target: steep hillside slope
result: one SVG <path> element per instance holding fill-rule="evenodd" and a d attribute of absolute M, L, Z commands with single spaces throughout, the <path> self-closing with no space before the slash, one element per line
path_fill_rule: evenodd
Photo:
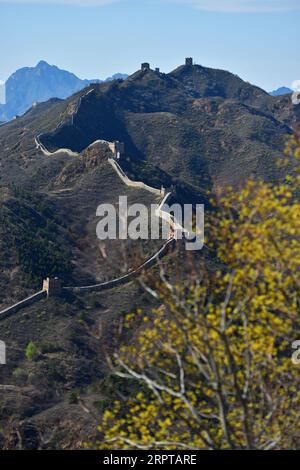
<path fill-rule="evenodd" d="M 227 72 L 197 66 L 185 65 L 168 74 L 142 69 L 125 80 L 92 85 L 65 100 L 54 99 L 33 107 L 21 117 L 0 127 L 0 308 L 9 305 L 40 288 L 43 277 L 58 275 L 66 285 L 83 285 L 111 279 L 137 266 L 161 246 L 161 241 L 99 241 L 96 237 L 96 209 L 99 204 L 109 202 L 117 207 L 119 195 L 127 195 L 130 203 L 157 204 L 159 198 L 152 193 L 125 185 L 108 162 L 111 152 L 102 142 L 89 146 L 97 140 L 120 141 L 125 144 L 125 152 L 121 155 L 120 164 L 130 177 L 160 189 L 162 185 L 173 194 L 173 201 L 208 204 L 207 192 L 231 184 L 237 186 L 250 175 L 267 180 L 280 180 L 284 175 L 275 162 L 281 154 L 285 137 L 300 120 L 299 107 L 293 106 L 288 96 L 273 97 Z M 42 301 L 0 322 L 0 338 L 7 343 L 7 366 L 0 369 L 0 448 L 81 448 L 84 441 L 94 437 L 99 416 L 123 390 L 108 374 L 106 359 L 122 336 L 125 312 L 134 312 L 138 306 L 149 310 L 155 303 L 138 281 L 109 291 L 82 296 L 69 293 L 65 297 Z M 169 253 L 166 261 L 172 265 L 173 256 L 178 257 L 183 267 L 187 252 Z M 35 344 L 35 355 L 25 354 L 29 343 Z M 211 263 L 212 254 L 204 251 L 192 255 L 208 258 Z"/>
<path fill-rule="evenodd" d="M 72 119 L 64 119 L 56 129 L 42 136 L 42 140 L 46 147 L 53 150 L 60 147 L 66 147 L 79 152 L 96 139 L 120 140 L 125 143 L 126 153 L 131 160 L 149 163 L 168 173 L 173 177 L 197 186 L 212 188 L 214 179 L 219 185 L 229 184 L 237 184 L 244 178 L 253 173 L 267 179 L 279 178 L 276 160 L 282 149 L 285 136 L 299 120 L 299 110 L 289 102 L 288 97 L 271 97 L 264 91 L 247 83 L 227 72 L 213 70 L 198 66 L 182 66 L 169 74 L 161 74 L 151 70 L 139 71 L 123 82 L 91 86 L 81 99 L 76 113 Z"/>

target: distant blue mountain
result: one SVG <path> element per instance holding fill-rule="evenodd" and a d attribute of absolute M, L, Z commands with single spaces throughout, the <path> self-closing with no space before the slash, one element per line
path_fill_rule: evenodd
<path fill-rule="evenodd" d="M 285 87 L 281 87 L 269 93 L 272 96 L 279 96 L 287 94 L 293 93 L 293 90 L 289 88 Z"/>
<path fill-rule="evenodd" d="M 34 102 L 43 102 L 53 98 L 57 98 L 64 99 L 68 97 L 92 83 L 101 83 L 100 79 L 90 80 L 82 80 L 72 73 L 61 69 L 44 61 L 40 61 L 36 67 L 27 67 L 19 69 L 9 77 L 5 84 L 6 88 L 6 104 L 0 105 L 0 121 L 7 121 L 11 119 L 16 115 L 21 115 L 29 109 Z M 117 78 L 126 78 L 126 74 L 116 74 L 106 80 L 111 80 Z"/>

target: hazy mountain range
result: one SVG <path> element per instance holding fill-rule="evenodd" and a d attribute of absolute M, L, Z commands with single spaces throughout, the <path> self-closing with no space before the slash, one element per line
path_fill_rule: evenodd
<path fill-rule="evenodd" d="M 82 80 L 72 73 L 60 69 L 54 65 L 49 65 L 46 61 L 41 61 L 34 67 L 25 67 L 18 70 L 10 76 L 4 85 L 2 84 L 2 90 L 1 95 L 3 100 L 4 90 L 5 86 L 6 104 L 0 104 L 0 122 L 10 120 L 16 115 L 21 115 L 25 112 L 36 102 L 44 102 L 52 98 L 57 98 L 64 99 L 79 91 L 87 86 L 91 83 L 100 83 L 103 81 L 98 79 L 90 80 Z M 118 73 L 105 80 L 123 79 L 128 76 L 125 74 Z"/>
<path fill-rule="evenodd" d="M 271 92 L 270 93 L 271 96 L 279 96 L 287 94 L 293 93 L 293 90 L 287 87 L 281 87 Z"/>

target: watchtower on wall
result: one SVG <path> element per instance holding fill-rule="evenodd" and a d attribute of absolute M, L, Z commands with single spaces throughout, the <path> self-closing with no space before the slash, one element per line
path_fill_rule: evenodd
<path fill-rule="evenodd" d="M 125 151 L 125 147 L 123 142 L 115 141 L 108 144 L 111 151 L 113 154 L 114 158 L 119 159 L 124 152 Z"/>
<path fill-rule="evenodd" d="M 193 66 L 193 58 L 189 57 L 185 59 L 185 65 L 188 66 Z"/>
<path fill-rule="evenodd" d="M 47 292 L 48 299 L 50 297 L 56 296 L 60 296 L 62 292 L 62 286 L 61 281 L 57 278 L 48 278 L 43 281 L 43 290 Z"/>
<path fill-rule="evenodd" d="M 141 69 L 142 71 L 146 71 L 150 70 L 150 64 L 148 63 L 142 63 L 141 65 Z"/>

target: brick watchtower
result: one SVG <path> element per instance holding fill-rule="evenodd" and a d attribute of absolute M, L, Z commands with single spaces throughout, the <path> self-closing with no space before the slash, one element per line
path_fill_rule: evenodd
<path fill-rule="evenodd" d="M 56 296 L 60 296 L 62 292 L 62 287 L 61 282 L 58 278 L 50 279 L 52 278 L 48 278 L 43 281 L 43 290 L 47 292 L 47 296 L 50 297 Z"/>
<path fill-rule="evenodd" d="M 141 69 L 142 71 L 146 71 L 150 70 L 150 64 L 148 63 L 142 63 L 141 65 Z"/>

